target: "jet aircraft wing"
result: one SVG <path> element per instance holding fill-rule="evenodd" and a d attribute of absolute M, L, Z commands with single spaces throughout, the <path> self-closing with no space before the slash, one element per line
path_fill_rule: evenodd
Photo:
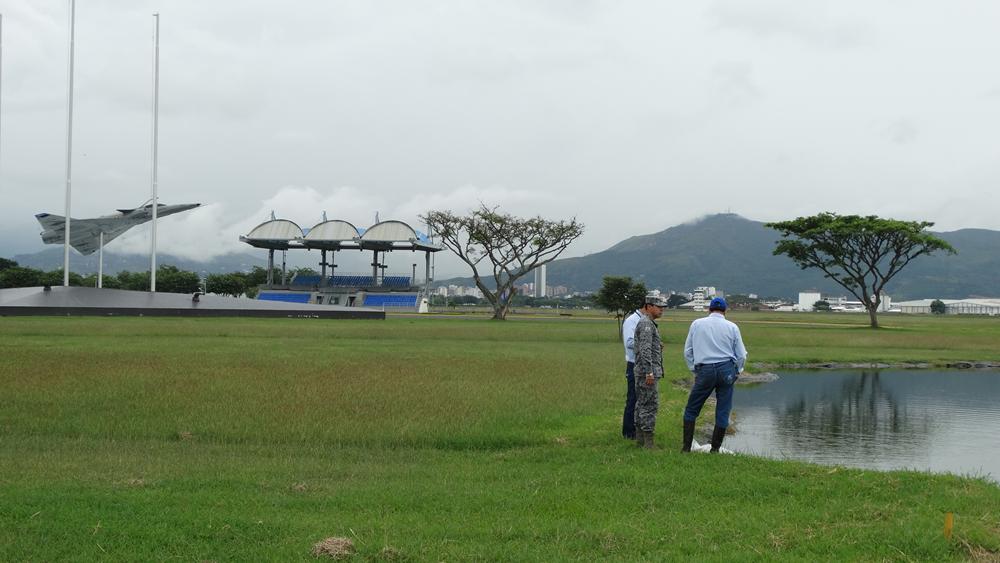
<path fill-rule="evenodd" d="M 103 231 L 105 245 L 131 228 L 135 223 L 111 219 L 95 218 L 97 219 L 72 219 L 71 224 L 71 236 L 70 245 L 83 255 L 90 255 L 97 251 L 100 245 L 100 236 Z M 61 243 L 65 242 L 65 217 L 45 213 L 36 215 L 36 218 L 46 231 L 43 235 L 43 240 L 48 244 Z"/>

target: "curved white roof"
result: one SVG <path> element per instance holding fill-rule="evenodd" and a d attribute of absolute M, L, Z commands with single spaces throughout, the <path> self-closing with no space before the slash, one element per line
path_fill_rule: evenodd
<path fill-rule="evenodd" d="M 318 241 L 328 241 L 332 242 L 347 241 L 353 241 L 361 236 L 358 230 L 353 224 L 346 221 L 340 220 L 329 220 L 313 226 L 306 235 L 304 239 L 311 242 Z"/>
<path fill-rule="evenodd" d="M 265 222 L 252 229 L 248 235 L 240 237 L 240 240 L 254 246 L 265 248 L 287 249 L 290 241 L 303 237 L 303 231 L 297 224 L 291 221 L 282 219 L 274 219 Z"/>
<path fill-rule="evenodd" d="M 295 223 L 291 221 L 282 219 L 274 219 L 261 224 L 254 228 L 246 237 L 247 239 L 270 240 L 290 240 L 296 238 L 301 238 L 303 235 L 302 229 Z"/>
<path fill-rule="evenodd" d="M 387 220 L 376 224 L 367 229 L 361 237 L 362 242 L 409 242 L 419 239 L 414 229 L 404 222 L 395 220 Z"/>

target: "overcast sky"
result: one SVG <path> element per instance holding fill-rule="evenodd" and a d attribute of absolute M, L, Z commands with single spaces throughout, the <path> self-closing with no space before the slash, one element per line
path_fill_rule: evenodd
<path fill-rule="evenodd" d="M 160 251 L 201 258 L 248 248 L 237 240 L 272 212 L 307 228 L 320 221 L 322 213 L 368 227 L 376 215 L 411 222 L 428 209 L 468 210 L 482 201 L 516 214 L 580 219 L 588 229 L 566 256 L 594 253 L 630 236 L 650 233 L 711 213 L 730 211 L 755 220 L 776 220 L 825 211 L 933 221 L 944 231 L 968 227 L 1000 229 L 1000 46 L 999 2 L 732 0 L 697 2 L 568 0 L 538 1 L 330 1 L 81 0 L 77 3 L 72 216 L 82 219 L 141 204 L 150 197 L 153 16 L 161 13 L 159 183 L 161 203 L 202 202 L 204 208 L 163 219 L 158 232 Z M 0 0 L 3 17 L 2 114 L 0 121 L 0 256 L 43 249 L 34 213 L 64 213 L 69 0 Z M 112 242 L 115 251 L 149 251 L 147 225 Z"/>

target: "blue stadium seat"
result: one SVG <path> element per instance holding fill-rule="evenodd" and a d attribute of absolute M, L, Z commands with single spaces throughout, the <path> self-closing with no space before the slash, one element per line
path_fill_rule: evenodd
<path fill-rule="evenodd" d="M 374 285 L 372 276 L 350 275 L 334 275 L 329 278 L 329 285 L 333 287 L 370 287 Z"/>
<path fill-rule="evenodd" d="M 298 286 L 306 286 L 310 287 L 314 286 L 318 286 L 321 280 L 321 276 L 317 275 L 297 275 L 290 281 L 291 285 Z"/>
<path fill-rule="evenodd" d="M 306 292 L 298 293 L 277 293 L 261 292 L 258 296 L 258 300 L 264 300 L 285 302 L 294 303 L 309 303 L 311 300 L 311 294 Z"/>
<path fill-rule="evenodd" d="M 417 295 L 407 294 L 369 294 L 365 296 L 363 306 L 370 307 L 404 307 L 411 308 L 416 307 L 417 299 Z"/>
<path fill-rule="evenodd" d="M 401 288 L 405 288 L 410 287 L 410 276 L 385 276 L 383 279 L 383 286 L 388 287 Z"/>

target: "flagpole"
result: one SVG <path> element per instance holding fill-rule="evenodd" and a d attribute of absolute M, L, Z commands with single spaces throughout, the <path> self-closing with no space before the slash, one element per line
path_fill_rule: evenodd
<path fill-rule="evenodd" d="M 155 24 L 154 49 L 154 73 L 153 96 L 152 165 L 152 220 L 150 286 L 150 292 L 156 292 L 156 245 L 158 202 L 158 101 L 159 79 L 159 14 L 154 12 Z"/>
<path fill-rule="evenodd" d="M 71 196 L 72 174 L 72 146 L 73 124 L 73 97 L 74 63 L 75 19 L 75 0 L 70 0 L 70 30 L 69 53 L 68 82 L 67 140 L 66 165 L 65 212 L 65 238 L 64 242 L 63 285 L 69 287 L 69 265 L 71 230 Z"/>

